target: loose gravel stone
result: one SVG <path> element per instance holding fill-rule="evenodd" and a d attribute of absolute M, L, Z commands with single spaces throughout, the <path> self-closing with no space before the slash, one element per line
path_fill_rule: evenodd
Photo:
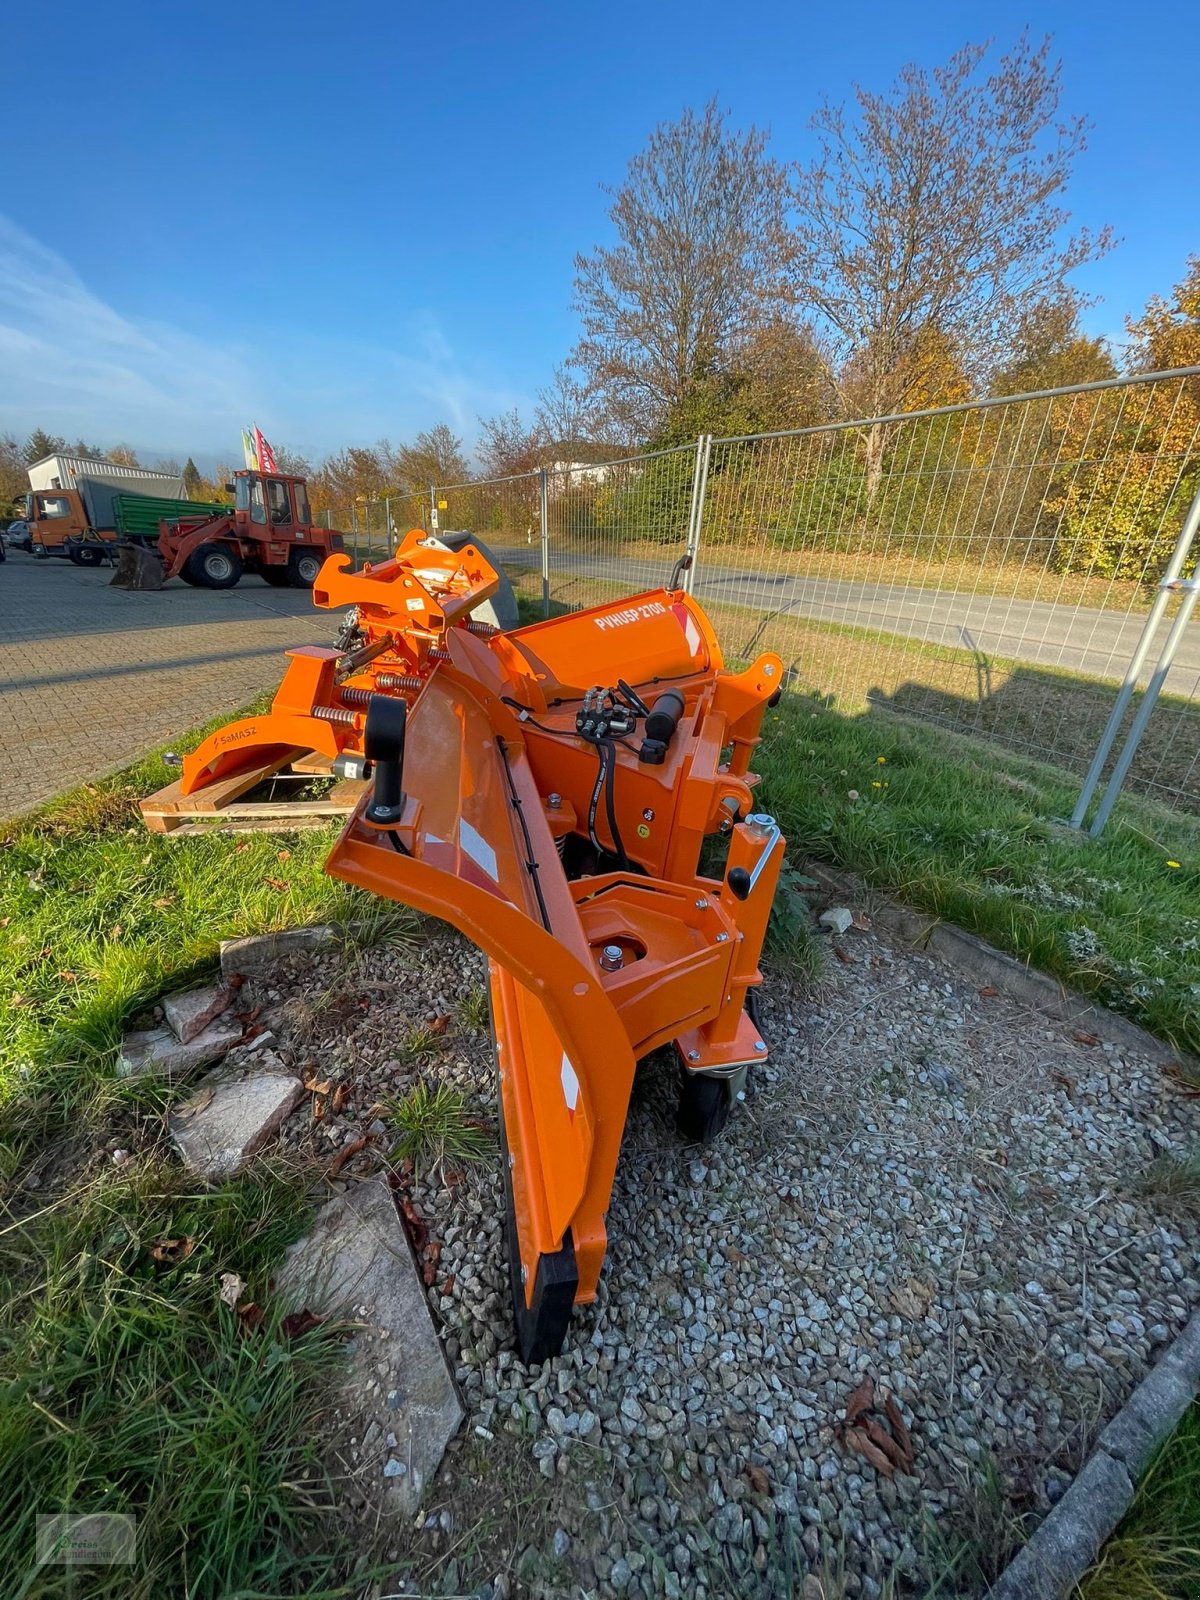
<path fill-rule="evenodd" d="M 527 1371 L 513 1355 L 500 1156 L 444 1170 L 434 1163 L 403 1181 L 441 1251 L 430 1296 L 469 1416 L 466 1439 L 484 1464 L 517 1454 L 542 1487 L 529 1562 L 558 1558 L 588 1593 L 770 1594 L 773 1571 L 795 1550 L 818 1566 L 828 1548 L 845 1548 L 847 1593 L 878 1595 L 893 1569 L 919 1588 L 928 1516 L 946 1528 L 965 1511 L 970 1482 L 994 1470 L 1021 1510 L 1047 1511 L 1095 1437 L 1200 1299 L 1195 1246 L 1187 1222 L 1135 1181 L 1146 1165 L 1200 1138 L 1200 1114 L 1152 1057 L 1075 1040 L 1069 1028 L 978 988 L 926 956 L 857 925 L 842 961 L 807 988 L 772 968 L 762 991 L 762 1030 L 771 1047 L 719 1141 L 702 1151 L 682 1145 L 674 1128 L 676 1065 L 665 1051 L 638 1069 L 608 1223 L 609 1249 L 595 1304 L 577 1310 L 562 1358 Z M 440 930 L 413 951 L 387 946 L 360 953 L 317 950 L 270 977 L 269 1021 L 280 1053 L 312 1077 L 349 1086 L 341 1104 L 314 1123 L 308 1097 L 283 1127 L 284 1145 L 326 1159 L 393 1115 L 387 1107 L 419 1081 L 448 1084 L 493 1129 L 498 1115 L 490 1040 L 459 1020 L 464 1001 L 482 994 L 487 968 L 476 950 Z M 839 1439 L 847 1400 L 865 1373 L 896 1400 L 913 1435 L 914 1469 L 889 1483 Z M 437 1504 L 469 1510 L 471 1481 L 450 1458 L 436 1486 Z M 391 1133 L 374 1134 L 340 1171 L 347 1183 L 386 1160 Z M 403 1041 L 449 1015 L 435 1048 L 413 1056 Z M 513 1556 L 499 1549 L 471 1581 L 477 1588 Z"/>

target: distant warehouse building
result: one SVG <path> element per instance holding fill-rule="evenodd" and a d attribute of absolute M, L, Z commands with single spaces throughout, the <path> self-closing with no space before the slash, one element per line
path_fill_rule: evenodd
<path fill-rule="evenodd" d="M 76 490 L 78 476 L 101 481 L 117 489 L 123 489 L 164 498 L 187 499 L 182 477 L 139 467 L 126 466 L 101 459 L 71 454 L 49 455 L 28 467 L 29 487 L 34 491 L 59 490 Z"/>

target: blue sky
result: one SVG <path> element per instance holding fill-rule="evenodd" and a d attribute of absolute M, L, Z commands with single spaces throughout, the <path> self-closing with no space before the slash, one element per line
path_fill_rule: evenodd
<path fill-rule="evenodd" d="M 50 10 L 23 5 L 6 26 L 5 180 L 0 195 L 0 431 L 33 427 L 207 461 L 236 455 L 239 426 L 255 418 L 267 436 L 313 455 L 447 421 L 471 442 L 478 417 L 515 404 L 526 410 L 576 335 L 570 304 L 573 253 L 607 238 L 605 195 L 656 123 L 716 94 L 738 122 L 769 127 L 776 156 L 802 159 L 810 148 L 806 120 L 822 97 L 845 99 L 854 80 L 883 89 L 908 59 L 933 66 L 968 38 L 1051 32 L 1064 63 L 1065 105 L 1096 123 L 1069 202 L 1079 223 L 1112 223 L 1123 243 L 1076 280 L 1101 299 L 1087 319 L 1093 331 L 1120 336 L 1125 314 L 1178 280 L 1199 243 L 1194 5 L 1149 0 L 1132 10 L 1088 3 L 993 5 L 977 21 L 962 4 L 884 5 L 677 3 L 385 5 L 112 4 L 61 0 Z"/>

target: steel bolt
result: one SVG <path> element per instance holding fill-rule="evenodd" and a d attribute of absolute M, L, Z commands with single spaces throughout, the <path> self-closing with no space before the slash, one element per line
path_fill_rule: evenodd
<path fill-rule="evenodd" d="M 528 1282 L 528 1271 L 526 1266 L 522 1263 L 521 1270 L 521 1281 L 523 1285 Z"/>
<path fill-rule="evenodd" d="M 765 1053 L 767 1047 L 766 1046 L 764 1041 L 759 1040 L 754 1043 L 754 1049 L 756 1053 Z"/>
<path fill-rule="evenodd" d="M 559 809 L 562 803 L 561 796 L 557 793 L 552 793 L 547 796 L 546 804 L 549 809 Z"/>
<path fill-rule="evenodd" d="M 688 1052 L 687 1053 L 687 1059 L 694 1062 L 700 1059 L 699 1051 L 693 1050 Z"/>
<path fill-rule="evenodd" d="M 508 1163 L 510 1170 L 515 1168 L 515 1156 L 510 1152 L 508 1158 Z"/>
<path fill-rule="evenodd" d="M 617 944 L 608 944 L 603 947 L 600 953 L 599 962 L 601 969 L 606 972 L 614 972 L 622 969 L 624 964 L 622 947 Z"/>
<path fill-rule="evenodd" d="M 716 937 L 716 942 L 727 942 L 729 938 L 728 932 L 719 932 Z"/>
<path fill-rule="evenodd" d="M 708 909 L 709 903 L 706 898 L 700 898 L 695 901 L 695 909 L 702 911 Z"/>

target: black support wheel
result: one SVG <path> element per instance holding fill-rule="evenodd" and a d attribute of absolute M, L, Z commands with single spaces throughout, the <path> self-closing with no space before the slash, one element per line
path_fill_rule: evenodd
<path fill-rule="evenodd" d="M 70 552 L 70 559 L 79 566 L 91 567 L 100 565 L 104 558 L 104 552 L 93 546 L 86 546 Z"/>
<path fill-rule="evenodd" d="M 239 554 L 229 546 L 219 543 L 201 545 L 188 559 L 187 565 L 192 575 L 191 580 L 198 586 L 213 589 L 228 589 L 236 586 L 242 576 L 243 568 Z"/>
<path fill-rule="evenodd" d="M 708 1144 L 715 1140 L 726 1126 L 736 1093 L 737 1079 L 690 1072 L 681 1062 L 677 1127 L 683 1139 L 690 1143 Z M 761 1033 L 760 1013 L 757 987 L 746 991 L 745 1010 L 750 1019 Z"/>
<path fill-rule="evenodd" d="M 714 1141 L 727 1124 L 732 1102 L 732 1085 L 729 1079 L 691 1072 L 681 1065 L 677 1127 L 683 1139 L 689 1143 L 709 1144 Z"/>
<path fill-rule="evenodd" d="M 308 588 L 312 587 L 322 567 L 324 558 L 319 551 L 304 549 L 292 551 L 288 565 L 288 580 L 292 587 Z"/>

